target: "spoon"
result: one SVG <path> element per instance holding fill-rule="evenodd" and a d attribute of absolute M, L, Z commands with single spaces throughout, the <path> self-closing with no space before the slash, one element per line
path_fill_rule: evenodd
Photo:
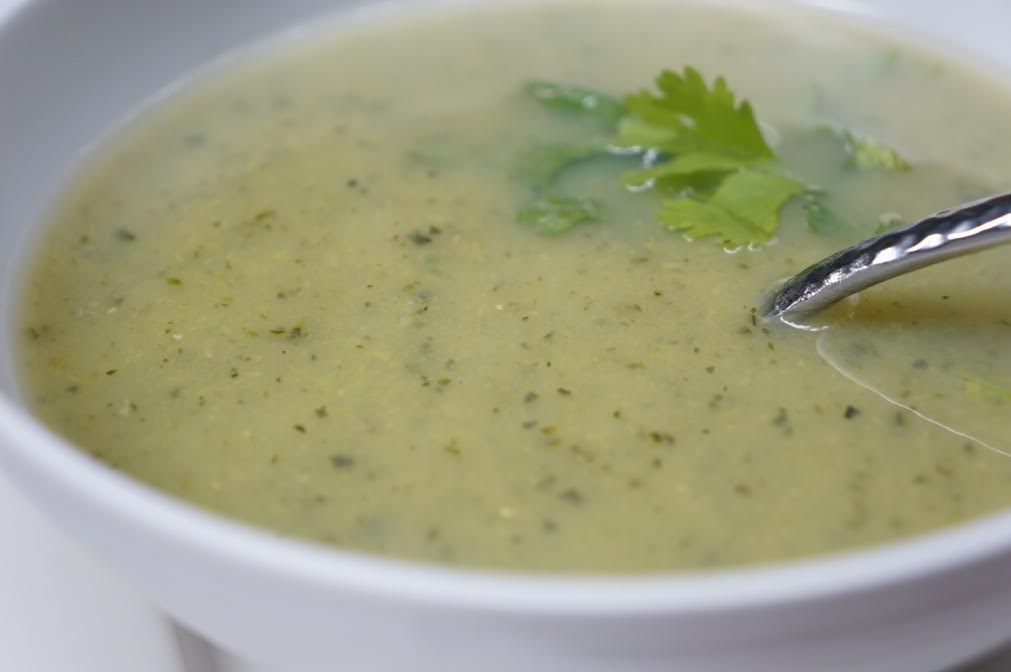
<path fill-rule="evenodd" d="M 817 312 L 856 292 L 903 274 L 952 258 L 1011 242 L 1011 192 L 986 198 L 944 210 L 913 223 L 868 239 L 833 254 L 803 270 L 766 298 L 762 311 L 767 318 L 785 317 Z"/>

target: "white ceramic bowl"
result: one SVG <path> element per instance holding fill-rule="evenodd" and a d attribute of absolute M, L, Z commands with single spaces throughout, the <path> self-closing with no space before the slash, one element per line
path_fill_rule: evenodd
<path fill-rule="evenodd" d="M 1011 637 L 1011 513 L 1004 513 L 918 539 L 839 556 L 750 570 L 635 578 L 568 578 L 459 571 L 331 550 L 286 539 L 210 515 L 147 488 L 93 461 L 30 418 L 19 401 L 11 369 L 12 309 L 20 267 L 18 251 L 79 158 L 133 110 L 190 71 L 232 49 L 337 8 L 376 3 L 317 0 L 175 0 L 42 0 L 27 4 L 0 26 L 0 266 L 3 270 L 3 391 L 0 397 L 0 462 L 44 511 L 157 604 L 186 625 L 246 657 L 292 670 L 546 672 L 653 672 L 663 670 L 757 672 L 931 672 L 962 662 Z M 1011 22 L 1011 4 L 1002 0 L 825 2 L 816 3 L 828 11 L 849 12 L 1005 66 L 1011 63 L 1011 46 L 1003 32 Z"/>

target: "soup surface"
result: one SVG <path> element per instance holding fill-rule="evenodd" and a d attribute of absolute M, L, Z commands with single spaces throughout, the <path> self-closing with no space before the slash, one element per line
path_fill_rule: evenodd
<path fill-rule="evenodd" d="M 728 566 L 827 552 L 930 530 L 1011 504 L 1011 424 L 1011 258 L 1005 249 L 950 262 L 879 287 L 817 319 L 821 333 L 762 323 L 754 314 L 765 288 L 837 248 L 873 233 L 883 217 L 915 218 L 1007 185 L 1011 158 L 991 148 L 1011 145 L 1011 96 L 998 84 L 908 46 L 896 45 L 816 14 L 584 2 L 490 9 L 446 9 L 325 28 L 236 59 L 149 110 L 90 163 L 55 215 L 25 280 L 20 361 L 25 393 L 36 415 L 99 459 L 152 485 L 215 511 L 281 532 L 349 548 L 448 563 L 517 569 L 625 572 Z M 663 68 L 719 74 L 753 104 L 766 137 L 791 168 L 814 177 L 849 230 L 833 237 L 809 231 L 797 203 L 787 206 L 773 241 L 731 253 L 709 238 L 691 241 L 659 225 L 659 197 L 622 188 L 613 175 L 637 159 L 612 157 L 578 163 L 558 178 L 568 192 L 600 199 L 604 214 L 559 236 L 542 236 L 517 222 L 516 213 L 532 194 L 515 170 L 523 149 L 597 133 L 591 121 L 545 110 L 523 92 L 531 77 L 571 82 L 618 94 L 647 87 Z M 852 171 L 832 144 L 810 130 L 826 125 L 866 134 L 896 147 L 913 169 Z"/>

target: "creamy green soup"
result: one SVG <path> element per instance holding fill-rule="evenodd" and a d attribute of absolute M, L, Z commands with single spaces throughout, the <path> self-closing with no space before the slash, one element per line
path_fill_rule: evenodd
<path fill-rule="evenodd" d="M 347 548 L 446 563 L 525 570 L 639 572 L 759 563 L 859 546 L 921 533 L 1011 504 L 1011 425 L 1011 259 L 1005 249 L 950 262 L 871 290 L 815 321 L 828 330 L 813 333 L 759 320 L 755 310 L 769 284 L 898 218 L 911 219 L 1007 186 L 1011 157 L 992 148 L 1011 146 L 1011 97 L 1004 86 L 939 58 L 812 13 L 647 4 L 581 2 L 540 6 L 443 9 L 319 30 L 230 62 L 154 106 L 93 158 L 57 210 L 24 283 L 19 363 L 26 397 L 39 418 L 108 465 L 200 506 L 280 532 Z M 570 82 L 617 94 L 648 87 L 658 71 L 689 66 L 726 81 L 753 104 L 766 138 L 790 168 L 817 182 L 844 229 L 831 233 L 811 231 L 796 200 L 787 206 L 772 240 L 733 252 L 711 239 L 689 240 L 659 224 L 660 195 L 625 189 L 614 177 L 638 159 L 616 155 L 579 162 L 557 178 L 568 194 L 599 199 L 600 213 L 559 236 L 540 235 L 516 219 L 533 195 L 516 170 L 526 148 L 598 134 L 594 121 L 545 109 L 523 91 L 530 78 Z M 823 125 L 888 142 L 912 170 L 855 170 Z"/>

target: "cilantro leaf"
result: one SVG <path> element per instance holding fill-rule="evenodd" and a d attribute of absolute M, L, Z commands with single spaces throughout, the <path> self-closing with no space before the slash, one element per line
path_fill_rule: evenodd
<path fill-rule="evenodd" d="M 549 195 L 540 198 L 522 208 L 517 214 L 517 220 L 537 232 L 546 235 L 554 235 L 564 232 L 581 223 L 600 219 L 602 211 L 601 204 L 597 200 L 563 195 Z"/>
<path fill-rule="evenodd" d="M 851 155 L 851 164 L 861 170 L 878 170 L 898 172 L 908 172 L 912 166 L 893 149 L 868 138 L 858 138 L 847 132 L 847 148 Z"/>
<path fill-rule="evenodd" d="M 805 197 L 803 202 L 806 224 L 809 230 L 817 234 L 827 236 L 836 236 L 846 233 L 850 228 L 849 224 L 841 218 L 826 204 L 824 194 L 809 194 Z"/>
<path fill-rule="evenodd" d="M 575 163 L 609 153 L 605 146 L 590 144 L 558 144 L 541 146 L 530 149 L 521 156 L 518 169 L 519 176 L 527 182 L 536 191 L 542 191 L 551 185 L 563 170 Z"/>
<path fill-rule="evenodd" d="M 809 190 L 807 185 L 785 174 L 746 169 L 729 175 L 705 202 L 691 199 L 668 199 L 663 202 L 659 218 L 671 229 L 680 231 L 692 239 L 715 235 L 725 246 L 732 247 L 763 243 L 769 240 L 778 227 L 779 211 L 789 200 Z"/>
<path fill-rule="evenodd" d="M 687 194 L 698 195 L 697 184 L 706 177 L 719 182 L 715 189 L 696 199 L 670 199 L 663 202 L 660 218 L 669 228 L 681 231 L 691 238 L 715 236 L 726 246 L 734 247 L 767 241 L 778 227 L 780 208 L 793 197 L 809 191 L 806 184 L 782 172 L 775 162 L 775 155 L 764 139 L 749 103 L 738 102 L 723 78 L 717 78 L 710 89 L 697 71 L 687 67 L 682 75 L 665 70 L 656 81 L 659 94 L 645 91 L 626 97 L 626 106 L 638 116 L 621 121 L 618 128 L 619 142 L 652 147 L 673 158 L 623 175 L 622 180 L 627 187 L 640 190 L 656 184 L 683 189 Z M 766 163 L 765 170 L 756 169 L 757 163 Z"/>
<path fill-rule="evenodd" d="M 848 167 L 863 171 L 870 171 L 907 172 L 913 167 L 894 149 L 866 136 L 860 136 L 848 130 L 826 127 L 821 130 L 834 137 L 842 146 L 848 157 L 846 163 Z"/>
<path fill-rule="evenodd" d="M 748 222 L 737 217 L 710 201 L 704 202 L 688 198 L 664 200 L 659 216 L 669 229 L 681 232 L 690 240 L 711 236 L 717 236 L 724 246 L 736 248 L 765 238 L 764 234 Z"/>
<path fill-rule="evenodd" d="M 794 197 L 804 193 L 808 190 L 808 186 L 794 178 L 784 174 L 754 170 L 743 170 L 727 177 L 713 195 L 713 201 L 739 217 L 752 221 L 758 229 L 767 234 L 766 239 L 775 232 L 779 224 L 779 212 L 785 204 Z"/>
<path fill-rule="evenodd" d="M 687 66 L 682 76 L 666 69 L 655 81 L 660 94 L 644 91 L 625 97 L 625 106 L 649 125 L 670 130 L 672 139 L 664 144 L 661 148 L 672 153 L 701 150 L 755 159 L 772 158 L 774 154 L 762 135 L 748 101 L 738 102 L 722 77 L 717 78 L 710 89 L 696 69 Z"/>
<path fill-rule="evenodd" d="M 617 146 L 628 148 L 637 148 L 641 150 L 651 149 L 675 144 L 678 137 L 678 132 L 667 128 L 648 123 L 637 117 L 630 115 L 621 119 L 618 124 L 615 142 Z"/>
<path fill-rule="evenodd" d="M 620 119 L 628 114 L 627 108 L 616 98 L 588 88 L 533 79 L 526 84 L 525 89 L 529 95 L 546 107 L 563 112 L 574 113 L 594 117 L 612 128 Z"/>
<path fill-rule="evenodd" d="M 684 182 L 686 178 L 699 173 L 726 173 L 739 169 L 742 165 L 742 161 L 738 158 L 715 154 L 699 152 L 682 154 L 670 160 L 649 167 L 626 172 L 620 178 L 623 184 L 629 187 L 640 188 L 652 182 L 665 181 L 676 185 Z"/>

